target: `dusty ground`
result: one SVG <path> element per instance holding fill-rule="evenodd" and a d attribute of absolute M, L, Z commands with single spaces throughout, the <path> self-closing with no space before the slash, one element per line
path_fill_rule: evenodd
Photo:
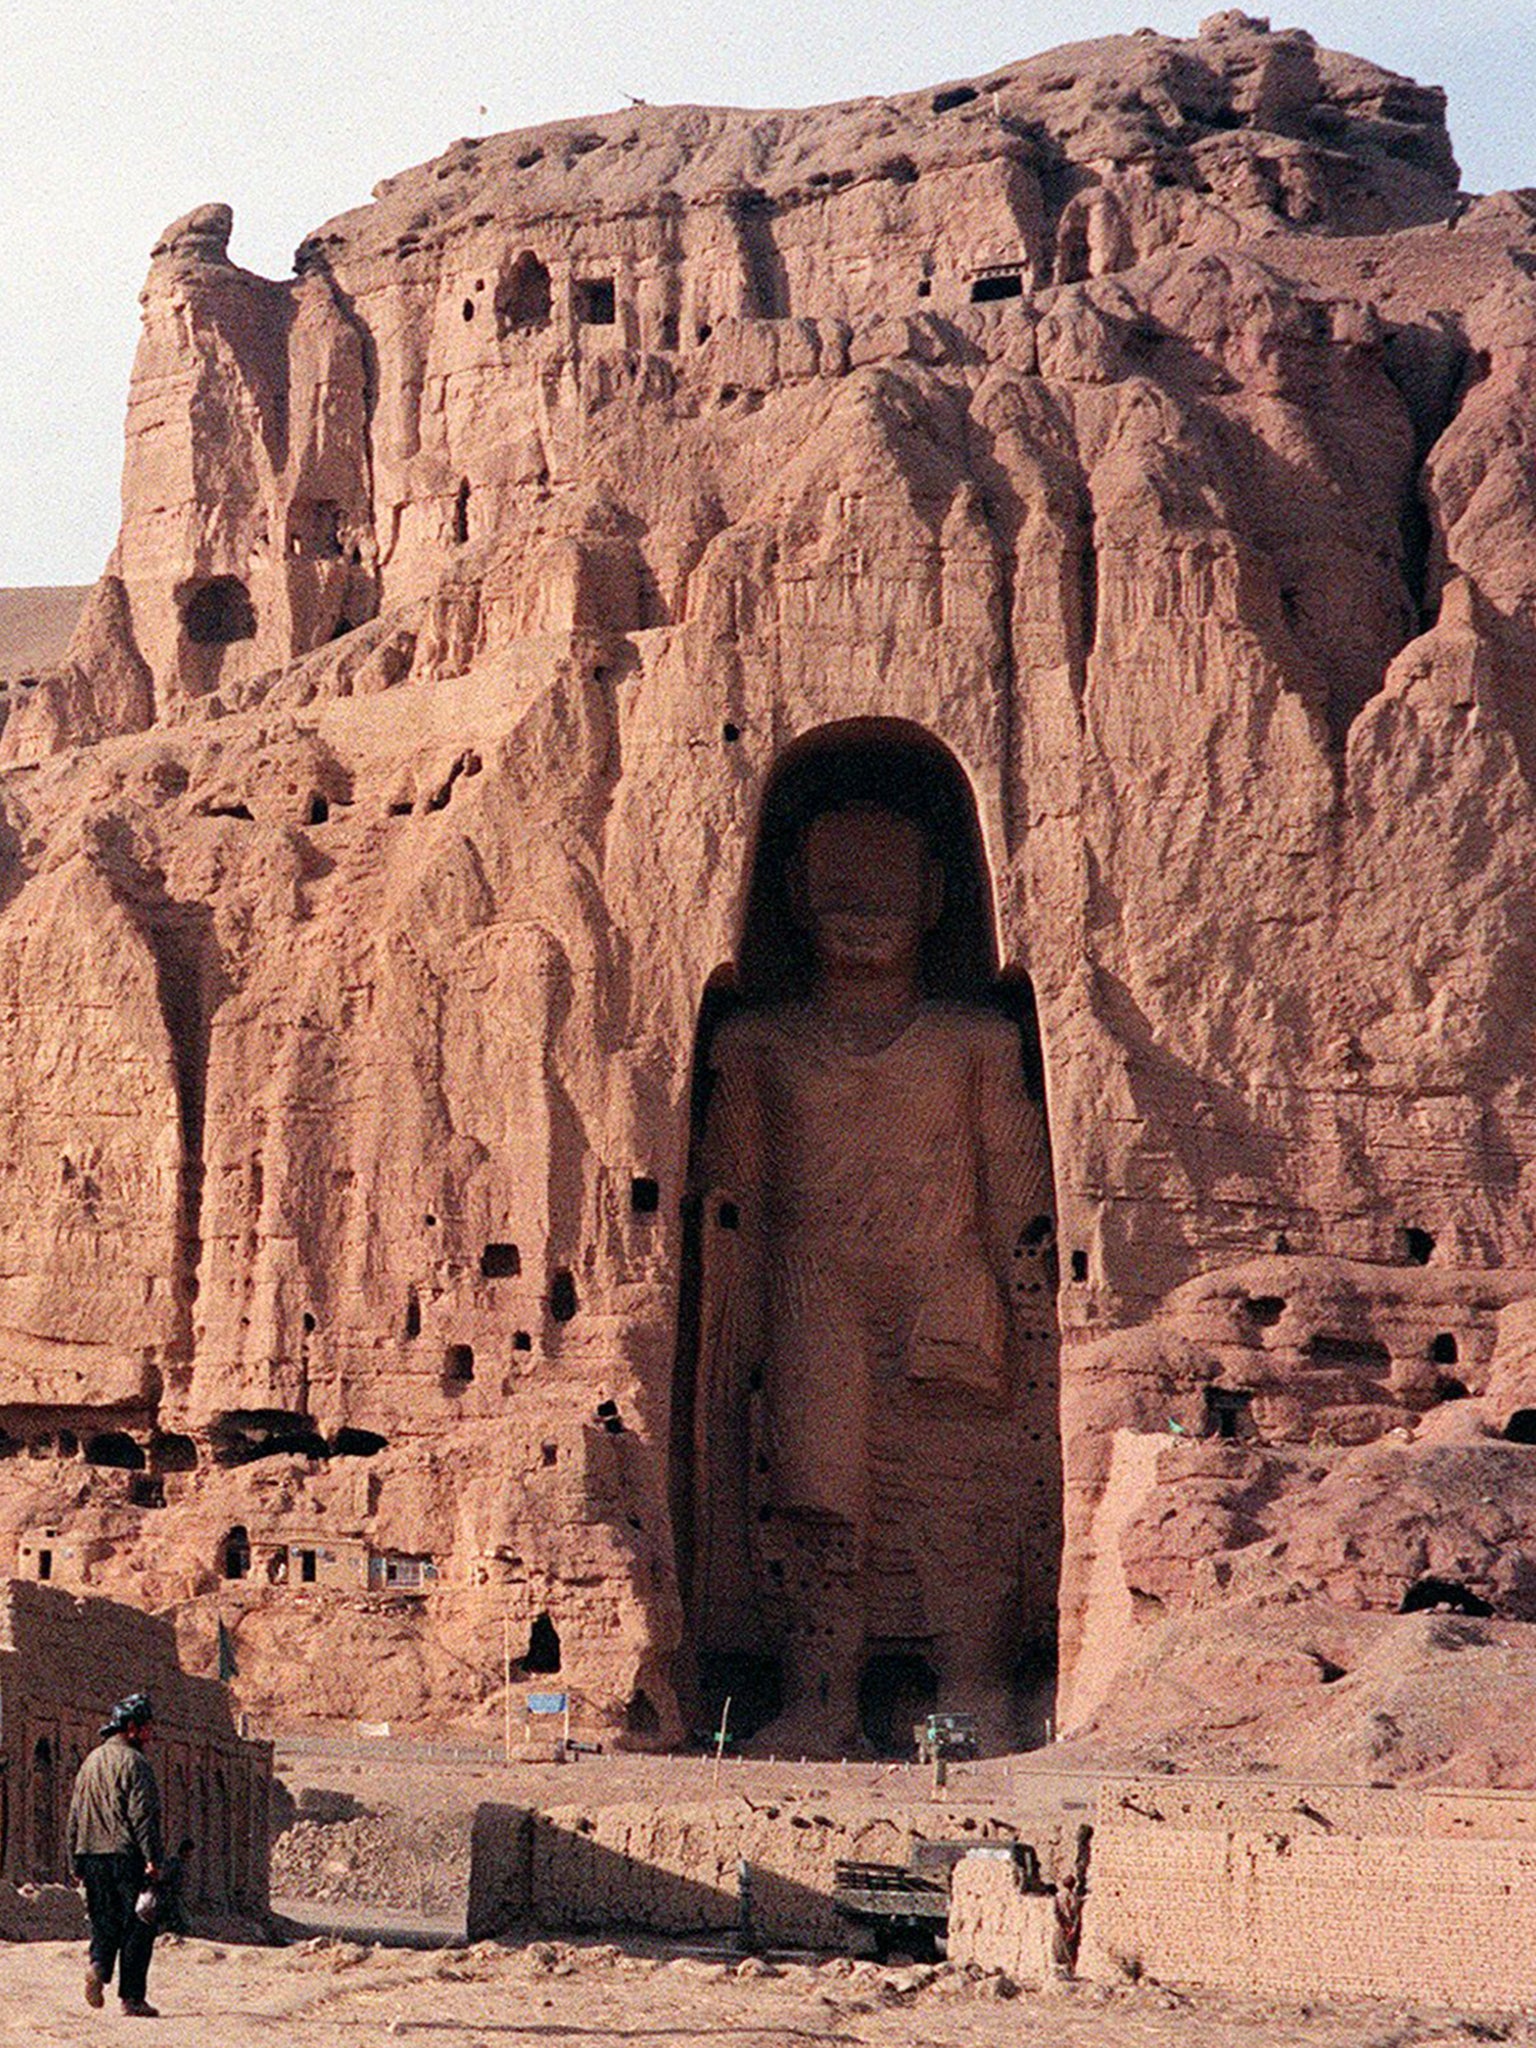
<path fill-rule="evenodd" d="M 950 1970 L 887 1969 L 849 1961 L 738 1961 L 703 1950 L 540 1941 L 518 1947 L 487 1945 L 428 1954 L 319 1940 L 284 1949 L 225 1946 L 194 1940 L 164 1947 L 155 1960 L 151 1989 L 163 2017 L 130 2027 L 113 2012 L 90 2014 L 80 1998 L 80 1947 L 24 1943 L 0 1950 L 0 2041 L 75 2047 L 98 2036 L 210 2048 L 339 2048 L 411 2038 L 436 2048 L 484 2048 L 519 2037 L 554 2043 L 721 2043 L 760 2048 L 811 2041 L 880 2048 L 1173 2048 L 1408 2048 L 1430 2042 L 1536 2041 L 1536 2025 L 1527 2019 L 1472 2018 L 1357 2004 L 1292 2007 L 1204 1994 L 1187 1996 L 1153 1985 L 1066 1988 L 1048 1996 L 1013 1996 L 1004 1981 Z"/>

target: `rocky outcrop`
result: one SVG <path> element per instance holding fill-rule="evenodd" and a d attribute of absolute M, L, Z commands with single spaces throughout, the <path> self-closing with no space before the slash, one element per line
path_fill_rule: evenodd
<path fill-rule="evenodd" d="M 233 1621 L 246 1697 L 269 1714 L 458 1721 L 498 1709 L 504 1620 L 526 1684 L 571 1686 L 592 1718 L 661 1741 L 694 1712 L 687 1527 L 698 1263 L 687 1201 L 699 1048 L 727 1005 L 762 819 L 806 759 L 895 744 L 960 837 L 978 941 L 1043 1076 L 1054 1189 L 1026 1314 L 1037 1405 L 1061 1385 L 1061 1445 L 1025 1431 L 1015 1450 L 1061 1573 L 1064 1706 L 1089 1713 L 1144 1638 L 1120 1623 L 1265 1577 L 1264 1546 L 1294 1539 L 1325 1599 L 1375 1612 L 1443 1568 L 1499 1603 L 1526 1598 L 1488 1530 L 1458 1567 L 1471 1473 L 1429 1432 L 1447 1400 L 1466 1410 L 1470 1459 L 1520 1461 L 1498 1432 L 1521 1403 L 1516 1332 L 1534 1273 L 1530 481 L 1521 451 L 1536 323 L 1536 215 L 1522 195 L 1462 199 L 1437 92 L 1231 12 L 1186 42 L 1150 34 L 1070 47 L 935 91 L 792 114 L 649 108 L 459 144 L 305 240 L 283 283 L 230 264 L 227 208 L 199 208 L 156 246 L 130 400 L 123 533 L 66 663 L 23 695 L 0 737 L 7 1186 L 0 1279 L 0 1519 L 27 1558 L 46 1523 L 92 1582 L 177 1611 L 191 1641 Z M 1415 1490 L 1424 1551 L 1372 1535 L 1349 1572 L 1326 1562 L 1346 1496 L 1307 1477 L 1370 1457 L 1374 1498 Z"/>

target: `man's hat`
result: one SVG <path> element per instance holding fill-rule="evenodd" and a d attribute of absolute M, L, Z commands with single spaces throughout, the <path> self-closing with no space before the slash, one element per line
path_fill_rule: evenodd
<path fill-rule="evenodd" d="M 126 1697 L 112 1707 L 107 1721 L 99 1731 L 103 1737 L 134 1727 L 141 1727 L 155 1720 L 152 1704 L 148 1694 L 140 1692 Z"/>

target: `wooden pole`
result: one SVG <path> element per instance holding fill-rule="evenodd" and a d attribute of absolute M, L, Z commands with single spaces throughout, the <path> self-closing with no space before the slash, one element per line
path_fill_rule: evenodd
<path fill-rule="evenodd" d="M 510 1617 L 504 1614 L 503 1619 L 504 1731 L 504 1761 L 510 1765 L 512 1750 L 512 1709 Z"/>
<path fill-rule="evenodd" d="M 728 1719 L 732 1701 L 731 1696 L 727 1696 L 723 1707 L 721 1721 L 717 1736 L 716 1753 L 713 1780 L 713 1790 L 718 1791 L 724 1749 L 727 1736 Z"/>

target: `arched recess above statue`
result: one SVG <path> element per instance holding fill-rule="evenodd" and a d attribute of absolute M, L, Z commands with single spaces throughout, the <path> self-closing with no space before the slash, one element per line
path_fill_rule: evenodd
<path fill-rule="evenodd" d="M 818 728 L 790 745 L 775 766 L 762 799 L 753 846 L 734 980 L 736 1000 L 749 1004 L 803 1000 L 812 990 L 813 962 L 807 937 L 793 915 L 789 883 L 794 854 L 805 825 L 821 811 L 868 802 L 912 818 L 923 827 L 944 872 L 943 909 L 923 947 L 922 993 L 939 1000 L 985 1001 L 996 976 L 995 922 L 990 877 L 984 857 L 975 797 L 967 775 L 951 751 L 925 729 L 903 721 L 860 718 Z"/>

